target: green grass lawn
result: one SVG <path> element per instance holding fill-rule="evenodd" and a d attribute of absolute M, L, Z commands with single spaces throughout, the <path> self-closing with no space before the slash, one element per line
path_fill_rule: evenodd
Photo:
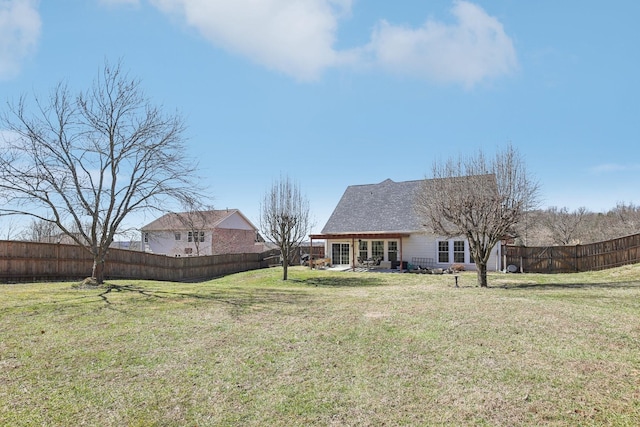
<path fill-rule="evenodd" d="M 475 287 L 476 273 L 461 273 L 459 289 L 454 287 L 454 276 L 313 271 L 297 267 L 290 270 L 290 281 L 282 282 L 279 268 L 242 273 L 202 283 L 174 283 L 143 281 L 114 281 L 112 290 L 78 288 L 72 283 L 0 285 L 0 426 L 101 426 L 254 426 L 539 425 L 640 425 L 640 264 L 596 273 L 564 275 L 489 274 L 489 289 Z"/>

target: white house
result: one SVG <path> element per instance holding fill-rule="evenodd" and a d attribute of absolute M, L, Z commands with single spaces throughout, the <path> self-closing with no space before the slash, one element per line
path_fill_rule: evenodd
<path fill-rule="evenodd" d="M 264 244 L 255 226 L 237 209 L 226 209 L 194 212 L 168 213 L 141 228 L 144 250 L 154 253 L 172 256 L 185 256 L 214 255 L 236 253 L 254 253 L 264 251 Z"/>
<path fill-rule="evenodd" d="M 475 264 L 470 253 L 468 241 L 464 237 L 450 239 L 435 235 L 427 230 L 414 208 L 416 195 L 422 186 L 423 180 L 396 182 L 388 179 L 378 184 L 356 185 L 348 187 L 320 234 L 310 235 L 311 239 L 325 239 L 325 252 L 333 264 L 348 267 L 355 267 L 370 260 L 380 260 L 380 265 L 395 268 L 403 261 L 404 268 L 411 264 L 432 268 L 447 268 L 454 264 L 462 264 L 468 270 L 475 270 Z M 489 270 L 499 270 L 499 244 L 492 251 L 488 266 Z"/>

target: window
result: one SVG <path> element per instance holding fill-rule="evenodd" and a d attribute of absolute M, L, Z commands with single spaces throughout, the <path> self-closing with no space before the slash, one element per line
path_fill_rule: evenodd
<path fill-rule="evenodd" d="M 188 242 L 204 242 L 204 238 L 205 234 L 204 231 L 198 232 L 190 232 L 192 231 L 188 232 Z"/>
<path fill-rule="evenodd" d="M 371 253 L 372 258 L 376 259 L 377 258 L 383 259 L 384 257 L 384 241 L 372 241 L 372 255 Z"/>
<path fill-rule="evenodd" d="M 365 261 L 368 257 L 368 241 L 360 240 L 359 243 L 359 256 L 360 260 Z"/>
<path fill-rule="evenodd" d="M 438 244 L 438 263 L 449 263 L 449 242 L 447 241 L 439 241 Z"/>
<path fill-rule="evenodd" d="M 396 241 L 389 241 L 388 244 L 388 251 L 387 249 L 388 257 L 388 261 L 394 262 L 398 260 L 398 242 Z"/>
<path fill-rule="evenodd" d="M 144 242 L 147 243 L 149 242 L 149 237 L 148 233 L 145 232 L 144 235 Z"/>
<path fill-rule="evenodd" d="M 464 263 L 465 261 L 465 242 L 463 241 L 454 241 L 453 244 L 453 254 L 454 262 L 457 263 Z"/>
<path fill-rule="evenodd" d="M 174 232 L 175 240 L 177 241 L 181 240 L 181 233 L 177 232 L 175 234 Z"/>

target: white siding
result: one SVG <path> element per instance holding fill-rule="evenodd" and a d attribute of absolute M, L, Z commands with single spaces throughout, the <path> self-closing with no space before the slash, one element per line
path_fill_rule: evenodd
<path fill-rule="evenodd" d="M 192 242 L 188 242 L 188 231 L 180 231 L 180 240 L 175 240 L 175 232 L 171 231 L 158 231 L 156 232 L 147 232 L 148 240 L 146 247 L 152 253 L 171 256 L 195 256 L 199 253 L 201 255 L 210 255 L 212 250 L 211 246 L 212 236 L 210 231 L 205 231 L 204 242 L 198 242 L 196 247 L 196 243 Z M 186 253 L 187 248 L 191 248 L 191 254 Z"/>
<path fill-rule="evenodd" d="M 421 258 L 430 258 L 435 260 L 435 255 L 434 251 L 435 243 L 435 236 L 428 235 L 424 233 L 413 234 L 408 238 L 403 239 L 403 257 L 404 261 L 411 262 L 412 258 L 416 257 Z"/>
<path fill-rule="evenodd" d="M 413 257 L 424 258 L 429 258 L 433 259 L 436 266 L 442 268 L 447 268 L 453 264 L 453 242 L 462 240 L 465 241 L 465 258 L 464 265 L 466 270 L 475 270 L 475 263 L 471 263 L 468 242 L 463 238 L 456 238 L 448 239 L 425 233 L 412 234 L 410 238 L 404 240 L 404 245 L 403 258 L 410 263 Z M 449 244 L 449 261 L 442 263 L 438 262 L 438 241 L 448 240 Z M 495 271 L 499 269 L 499 244 L 493 248 L 487 266 L 489 271 Z"/>

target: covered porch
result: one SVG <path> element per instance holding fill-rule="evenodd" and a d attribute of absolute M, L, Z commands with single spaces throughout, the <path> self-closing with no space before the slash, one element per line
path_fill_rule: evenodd
<path fill-rule="evenodd" d="M 356 233 L 340 233 L 314 234 L 310 235 L 311 245 L 316 240 L 325 240 L 325 255 L 330 257 L 332 265 L 348 265 L 351 269 L 376 267 L 389 269 L 396 268 L 403 269 L 403 240 L 410 237 L 410 233 L 388 232 L 367 233 L 360 232 Z"/>

